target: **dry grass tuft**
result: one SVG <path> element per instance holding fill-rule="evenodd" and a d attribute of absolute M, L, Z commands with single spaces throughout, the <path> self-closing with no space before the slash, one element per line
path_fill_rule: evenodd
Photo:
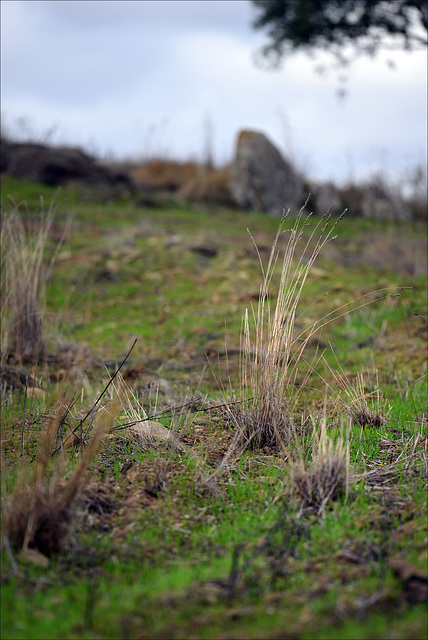
<path fill-rule="evenodd" d="M 257 309 L 253 311 L 251 323 L 247 308 L 243 319 L 241 375 L 243 397 L 248 399 L 248 409 L 243 420 L 239 415 L 243 440 L 252 448 L 284 446 L 289 442 L 293 432 L 293 416 L 299 396 L 296 384 L 299 366 L 303 361 L 303 356 L 306 345 L 323 321 L 317 322 L 302 333 L 296 329 L 297 308 L 303 288 L 312 266 L 323 247 L 333 238 L 332 233 L 345 212 L 329 227 L 331 216 L 325 213 L 305 242 L 296 265 L 296 251 L 303 238 L 303 233 L 311 214 L 304 217 L 304 206 L 300 211 L 292 228 L 288 230 L 282 230 L 288 215 L 283 216 L 273 243 L 266 269 L 259 255 L 263 279 L 260 291 Z M 288 235 L 282 259 L 280 280 L 275 308 L 271 308 L 269 301 L 272 297 L 270 290 L 274 272 L 280 253 L 277 245 L 284 234 Z M 311 370 L 311 365 L 305 364 L 306 370 L 300 389 L 304 387 Z"/>
<path fill-rule="evenodd" d="M 1 279 L 2 363 L 6 361 L 8 353 L 7 346 L 10 340 L 13 355 L 18 363 L 37 363 L 45 358 L 45 346 L 42 335 L 42 314 L 47 282 L 54 260 L 54 255 L 49 266 L 45 266 L 43 261 L 45 249 L 53 221 L 55 210 L 52 202 L 45 214 L 42 203 L 40 219 L 30 224 L 23 220 L 20 207 L 14 203 L 9 212 L 3 205 L 1 215 L 1 259 L 2 275 Z"/>
<path fill-rule="evenodd" d="M 366 377 L 361 371 L 357 373 L 355 383 L 350 382 L 338 364 L 338 371 L 332 372 L 339 387 L 344 394 L 346 399 L 340 398 L 340 402 L 351 419 L 352 423 L 363 428 L 367 426 L 371 427 L 384 428 L 387 423 L 387 417 L 390 409 L 387 407 L 385 399 L 382 396 L 380 389 L 377 370 L 372 374 L 368 373 Z"/>
<path fill-rule="evenodd" d="M 386 408 L 385 403 L 381 397 L 379 386 L 372 392 L 366 392 L 363 374 L 357 372 L 357 380 L 354 387 L 348 386 L 345 390 L 350 398 L 350 402 L 348 406 L 348 411 L 354 423 L 362 427 L 368 426 L 381 428 L 386 426 L 388 410 Z"/>
<path fill-rule="evenodd" d="M 314 427 L 312 460 L 308 465 L 302 457 L 290 463 L 290 478 L 295 491 L 301 502 L 300 509 L 314 509 L 319 516 L 324 513 L 327 503 L 347 494 L 349 481 L 349 445 L 345 445 L 342 436 L 335 442 L 327 435 L 325 417 L 319 430 Z"/>

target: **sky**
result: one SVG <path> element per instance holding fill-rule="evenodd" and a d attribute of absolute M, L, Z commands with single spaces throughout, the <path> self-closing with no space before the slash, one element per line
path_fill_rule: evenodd
<path fill-rule="evenodd" d="M 159 156 L 183 160 L 204 160 L 209 147 L 217 167 L 232 160 L 239 130 L 251 129 L 263 132 L 304 175 L 314 180 L 340 182 L 365 179 L 377 173 L 399 180 L 418 166 L 426 166 L 427 142 L 427 51 L 382 54 L 374 59 L 361 58 L 347 70 L 347 98 L 338 99 L 338 70 L 320 76 L 314 70 L 326 55 L 313 59 L 302 53 L 288 57 L 279 70 L 268 70 L 260 64 L 260 48 L 267 43 L 266 35 L 251 28 L 257 11 L 248 0 L 133 1 L 37 1 L 1 0 L 1 99 L 2 131 L 14 138 L 32 138 L 42 142 L 76 145 L 101 158 L 144 160 Z M 386 62 L 392 58 L 395 68 L 391 69 Z"/>

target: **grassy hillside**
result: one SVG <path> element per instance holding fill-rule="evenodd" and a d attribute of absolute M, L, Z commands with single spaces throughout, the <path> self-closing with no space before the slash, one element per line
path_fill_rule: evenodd
<path fill-rule="evenodd" d="M 3 234 L 6 221 L 19 212 L 28 255 L 44 227 L 39 216 L 54 202 L 55 214 L 48 229 L 38 278 L 49 277 L 37 290 L 43 358 L 27 363 L 16 345 L 16 319 L 10 299 L 22 300 L 17 268 L 10 276 L 10 241 L 2 246 L 2 638 L 426 638 L 427 559 L 426 492 L 427 419 L 426 334 L 427 319 L 426 224 L 381 223 L 344 215 L 317 256 L 317 248 L 341 212 L 335 212 L 324 232 L 325 220 L 291 212 L 271 253 L 279 221 L 264 215 L 179 202 L 149 209 L 133 198 L 76 185 L 58 190 L 2 176 Z"/>

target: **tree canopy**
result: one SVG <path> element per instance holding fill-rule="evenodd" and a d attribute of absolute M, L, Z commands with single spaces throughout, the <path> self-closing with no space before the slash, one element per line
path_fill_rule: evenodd
<path fill-rule="evenodd" d="M 287 54 L 300 50 L 310 53 L 319 50 L 331 52 L 339 62 L 344 65 L 352 61 L 351 51 L 354 56 L 376 54 L 379 50 L 392 49 L 412 50 L 427 46 L 428 16 L 428 0 L 250 0 L 259 13 L 253 24 L 255 29 L 267 31 L 269 42 L 262 50 L 263 57 L 273 66 L 277 66 Z"/>

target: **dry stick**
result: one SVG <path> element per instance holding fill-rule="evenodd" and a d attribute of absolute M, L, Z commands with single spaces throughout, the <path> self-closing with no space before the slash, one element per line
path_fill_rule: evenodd
<path fill-rule="evenodd" d="M 125 364 L 137 341 L 137 338 L 136 338 L 121 364 L 119 366 L 110 380 L 103 390 L 99 397 L 83 418 L 79 422 L 77 426 L 70 432 L 70 436 L 75 435 L 78 430 L 81 429 L 81 447 L 83 440 L 83 424 L 99 403 L 116 377 L 119 373 L 124 364 Z M 75 397 L 71 401 L 63 414 L 61 424 L 64 424 L 64 420 L 70 412 L 72 408 L 77 400 L 77 389 L 75 392 Z M 54 456 L 60 451 L 61 447 L 60 445 L 53 453 Z M 81 375 L 83 376 L 85 372 Z"/>
<path fill-rule="evenodd" d="M 151 421 L 163 417 L 173 417 L 181 410 L 194 404 L 194 400 L 189 401 L 189 402 L 174 408 L 169 408 L 159 413 L 138 420 L 125 423 L 111 429 L 111 432 L 119 431 L 147 421 Z M 241 404 L 254 399 L 254 398 L 249 398 L 247 399 L 230 403 L 225 403 L 221 405 L 216 405 L 199 410 L 202 413 L 215 410 L 226 407 L 229 407 L 236 404 Z"/>
<path fill-rule="evenodd" d="M 106 393 L 108 389 L 115 379 L 126 362 L 135 345 L 138 339 L 136 338 L 124 359 L 119 366 L 110 380 L 104 388 L 100 395 L 91 408 L 86 414 L 79 422 L 75 429 L 73 430 L 72 434 L 75 434 L 78 429 L 82 428 L 83 424 L 99 403 Z"/>

